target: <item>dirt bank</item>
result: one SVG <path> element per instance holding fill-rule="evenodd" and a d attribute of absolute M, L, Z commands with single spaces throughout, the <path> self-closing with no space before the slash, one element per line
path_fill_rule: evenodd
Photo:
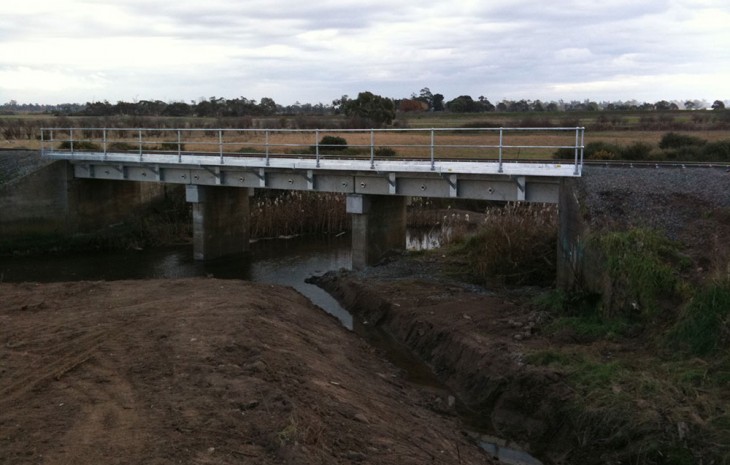
<path fill-rule="evenodd" d="M 165 280 L 44 284 L 0 284 L 0 464 L 196 463 L 299 464 L 424 464 L 465 464 L 492 463 L 461 431 L 454 417 L 438 415 L 427 407 L 433 399 L 404 381 L 398 369 L 382 359 L 377 352 L 289 288 L 211 279 Z"/>
<path fill-rule="evenodd" d="M 458 257 L 431 253 L 407 255 L 384 265 L 357 272 L 331 272 L 315 281 L 335 296 L 366 326 L 378 326 L 406 345 L 470 406 L 485 428 L 497 436 L 514 441 L 547 464 L 591 464 L 614 463 L 671 464 L 716 463 L 726 449 L 724 420 L 727 410 L 727 390 L 712 380 L 715 372 L 724 373 L 723 365 L 696 359 L 685 362 L 658 355 L 650 337 L 618 327 L 613 335 L 590 336 L 567 324 L 556 329 L 557 316 L 534 304 L 538 289 L 503 290 L 496 294 L 466 283 L 462 275 L 465 266 Z"/>
<path fill-rule="evenodd" d="M 314 281 L 335 296 L 366 325 L 379 326 L 409 347 L 418 357 L 430 365 L 441 380 L 454 390 L 471 409 L 480 426 L 500 437 L 515 440 L 517 445 L 548 462 L 560 462 L 572 447 L 561 413 L 564 401 L 572 394 L 560 373 L 547 368 L 524 364 L 524 354 L 532 347 L 545 345 L 545 341 L 535 336 L 544 316 L 520 303 L 526 296 L 498 295 L 447 277 L 442 268 L 444 264 L 436 255 L 406 258 L 361 272 L 342 271 L 329 273 Z"/>

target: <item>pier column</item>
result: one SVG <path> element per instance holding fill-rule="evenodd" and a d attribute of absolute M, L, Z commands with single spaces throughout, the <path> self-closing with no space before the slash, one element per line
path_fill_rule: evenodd
<path fill-rule="evenodd" d="M 347 212 L 352 214 L 352 265 L 354 269 L 361 269 L 371 265 L 375 265 L 391 251 L 401 251 L 405 249 L 406 235 L 406 196 L 366 195 L 352 194 L 347 196 Z"/>
<path fill-rule="evenodd" d="M 249 190 L 245 188 L 212 186 L 187 185 L 186 190 L 186 200 L 193 204 L 193 226 L 194 260 L 209 260 L 228 255 L 242 253 L 249 250 Z"/>

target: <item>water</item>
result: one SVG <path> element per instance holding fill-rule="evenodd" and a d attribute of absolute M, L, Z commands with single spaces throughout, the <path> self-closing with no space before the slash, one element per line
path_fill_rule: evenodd
<path fill-rule="evenodd" d="M 289 239 L 260 240 L 251 244 L 251 254 L 207 262 L 193 261 L 191 246 L 186 246 L 138 251 L 90 253 L 82 255 L 52 255 L 28 257 L 4 257 L 0 266 L 0 280 L 6 282 L 55 282 L 92 280 L 152 279 L 198 277 L 212 277 L 224 279 L 237 279 L 290 286 L 309 298 L 312 302 L 338 318 L 345 327 L 353 329 L 352 316 L 327 293 L 316 286 L 303 281 L 308 277 L 328 271 L 351 267 L 350 236 L 345 235 L 338 237 L 304 237 Z"/>

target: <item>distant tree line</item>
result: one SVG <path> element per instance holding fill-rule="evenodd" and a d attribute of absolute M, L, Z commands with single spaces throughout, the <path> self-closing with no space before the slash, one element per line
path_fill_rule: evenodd
<path fill-rule="evenodd" d="M 626 101 L 598 102 L 589 100 L 573 101 L 510 100 L 506 99 L 495 104 L 482 95 L 475 99 L 468 95 L 461 95 L 449 101 L 440 93 L 434 93 L 426 87 L 406 98 L 393 99 L 362 91 L 355 100 L 345 95 L 331 103 L 280 105 L 271 98 L 265 97 L 258 101 L 242 97 L 230 99 L 214 97 L 187 102 L 182 101 L 164 102 L 160 100 L 144 100 L 132 102 L 119 101 L 115 104 L 105 100 L 78 104 L 43 105 L 39 104 L 20 104 L 12 100 L 0 106 L 0 114 L 36 113 L 69 116 L 83 116 L 106 117 L 110 116 L 203 117 L 219 118 L 305 115 L 328 115 L 345 114 L 356 124 L 380 126 L 391 124 L 398 113 L 436 112 L 475 113 L 505 112 L 514 113 L 621 111 L 647 111 L 698 110 L 702 109 L 725 110 L 725 102 L 716 99 L 711 105 L 701 100 L 672 101 L 662 100 L 652 103 L 633 100 Z"/>

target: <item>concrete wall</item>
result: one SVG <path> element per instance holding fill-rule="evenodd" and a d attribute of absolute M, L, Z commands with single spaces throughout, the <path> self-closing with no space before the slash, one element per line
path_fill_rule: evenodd
<path fill-rule="evenodd" d="M 195 260 L 211 260 L 229 255 L 242 253 L 249 250 L 250 221 L 249 189 L 233 187 L 188 185 L 186 192 L 187 201 L 193 203 L 193 251 Z"/>
<path fill-rule="evenodd" d="M 407 197 L 401 196 L 364 195 L 350 195 L 348 199 L 347 212 L 352 214 L 352 267 L 357 269 L 376 264 L 390 252 L 394 250 L 400 251 L 405 249 L 406 230 L 406 209 Z"/>
<path fill-rule="evenodd" d="M 0 236 L 5 240 L 32 235 L 59 235 L 92 231 L 127 219 L 138 211 L 145 204 L 165 194 L 166 187 L 162 184 L 81 179 L 74 179 L 70 165 L 65 161 L 58 161 L 43 166 L 29 174 L 9 181 L 0 186 Z"/>

